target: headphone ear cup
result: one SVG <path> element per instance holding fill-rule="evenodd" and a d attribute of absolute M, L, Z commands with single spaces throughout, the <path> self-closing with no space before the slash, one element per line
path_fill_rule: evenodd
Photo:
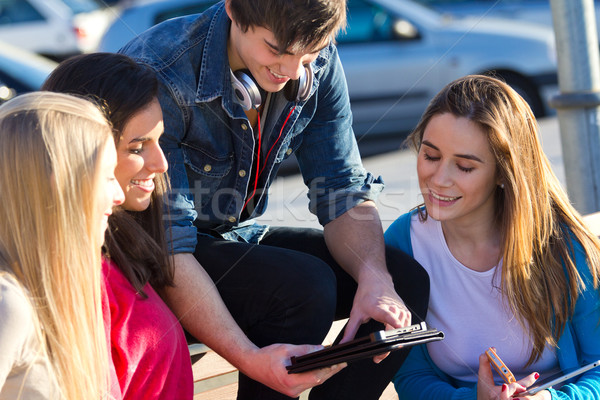
<path fill-rule="evenodd" d="M 301 80 L 289 80 L 284 87 L 283 92 L 286 99 L 291 102 L 297 102 L 298 100 L 299 82 Z"/>
<path fill-rule="evenodd" d="M 249 71 L 244 69 L 245 70 L 239 70 L 234 72 L 230 70 L 233 90 L 236 102 L 240 104 L 244 110 L 258 109 L 264 100 L 265 94 L 264 92 L 251 75 Z"/>
<path fill-rule="evenodd" d="M 284 87 L 284 95 L 288 101 L 295 102 L 301 102 L 307 100 L 309 96 L 312 87 L 313 79 L 313 73 L 311 64 L 304 65 L 303 73 L 298 80 L 290 80 Z"/>

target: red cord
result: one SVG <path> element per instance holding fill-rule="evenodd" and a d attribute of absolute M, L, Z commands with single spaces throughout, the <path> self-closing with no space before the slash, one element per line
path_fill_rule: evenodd
<path fill-rule="evenodd" d="M 278 137 L 274 143 L 269 150 L 265 159 L 266 160 L 268 160 L 268 158 L 271 152 L 275 145 L 279 140 L 282 134 L 282 132 L 290 117 L 294 110 L 295 110 L 296 106 L 294 106 L 288 114 L 280 130 Z M 266 165 L 267 164 L 265 164 L 260 172 L 261 175 L 263 171 Z"/>
<path fill-rule="evenodd" d="M 253 198 L 256 192 L 257 188 L 258 179 L 261 174 L 266 166 L 266 162 L 260 170 L 261 139 L 261 129 L 260 122 L 261 118 L 259 112 L 257 112 L 258 141 L 257 162 L 257 167 L 255 177 L 254 188 L 252 194 L 248 198 L 245 203 L 243 209 L 247 206 L 248 202 Z M 281 128 L 278 136 L 276 140 L 267 153 L 265 160 L 268 160 L 270 153 L 281 137 L 282 132 L 288 121 L 296 106 L 294 106 L 288 114 Z"/>
<path fill-rule="evenodd" d="M 255 194 L 257 189 L 257 185 L 259 174 L 260 161 L 261 147 L 261 132 L 260 121 L 261 117 L 260 116 L 260 111 L 259 113 L 257 109 L 257 117 L 258 139 L 257 162 L 257 167 L 255 177 L 254 188 L 252 193 L 248 198 L 245 203 L 243 207 L 243 209 L 247 207 L 248 202 L 253 198 Z"/>

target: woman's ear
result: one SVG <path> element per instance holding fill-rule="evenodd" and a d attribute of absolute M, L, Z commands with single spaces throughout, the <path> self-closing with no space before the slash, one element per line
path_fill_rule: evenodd
<path fill-rule="evenodd" d="M 504 179 L 503 179 L 499 177 L 498 177 L 496 182 L 497 186 L 501 189 L 504 189 L 505 186 Z"/>

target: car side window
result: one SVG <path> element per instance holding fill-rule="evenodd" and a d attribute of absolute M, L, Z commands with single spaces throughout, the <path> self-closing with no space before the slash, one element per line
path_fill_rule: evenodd
<path fill-rule="evenodd" d="M 100 4 L 92 0 L 63 0 L 64 4 L 68 6 L 74 14 L 92 12 L 96 10 L 100 9 Z"/>
<path fill-rule="evenodd" d="M 44 17 L 26 0 L 0 0 L 0 24 L 23 23 L 28 22 L 43 21 Z"/>
<path fill-rule="evenodd" d="M 342 32 L 337 38 L 337 43 L 360 43 L 378 41 L 388 41 L 394 39 L 392 28 L 394 18 L 384 10 L 377 6 L 360 0 L 349 0 L 348 5 L 347 24 L 345 32 Z"/>

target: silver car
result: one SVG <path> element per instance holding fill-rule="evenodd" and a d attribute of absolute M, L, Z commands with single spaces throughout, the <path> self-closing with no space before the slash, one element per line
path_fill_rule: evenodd
<path fill-rule="evenodd" d="M 96 48 L 101 37 L 108 25 L 112 20 L 113 14 L 110 10 L 104 9 L 94 0 L 0 0 L 0 40 L 17 47 L 58 59 L 62 59 L 78 53 L 90 51 Z"/>
<path fill-rule="evenodd" d="M 419 3 L 428 6 L 446 14 L 457 17 L 476 16 L 479 18 L 507 18 L 517 20 L 542 24 L 549 27 L 553 27 L 553 19 L 551 9 L 550 0 L 504 0 L 500 1 L 496 0 L 413 0 Z M 598 21 L 600 14 L 600 0 L 594 0 L 594 4 L 596 19 Z M 597 24 L 597 29 L 598 35 L 600 38 L 600 25 Z"/>
<path fill-rule="evenodd" d="M 447 83 L 463 75 L 479 73 L 492 73 L 503 78 L 526 98 L 537 115 L 542 116 L 552 111 L 547 107 L 547 98 L 557 91 L 556 56 L 552 29 L 535 24 L 517 23 L 506 20 L 486 20 L 484 25 L 477 19 L 449 19 L 440 13 L 409 0 L 348 0 L 348 27 L 337 39 L 340 57 L 346 74 L 354 118 L 354 128 L 357 136 L 405 132 L 413 128 L 431 98 Z M 116 51 L 136 35 L 167 18 L 202 11 L 215 2 L 204 0 L 184 0 L 150 1 L 146 0 L 122 11 L 101 41 L 98 51 Z"/>

